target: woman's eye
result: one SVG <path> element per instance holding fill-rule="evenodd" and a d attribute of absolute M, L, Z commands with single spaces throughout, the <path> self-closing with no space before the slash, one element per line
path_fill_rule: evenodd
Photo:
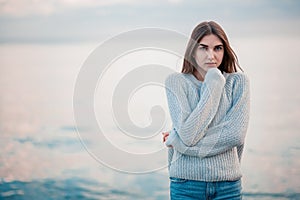
<path fill-rule="evenodd" d="M 216 47 L 215 48 L 216 51 L 220 51 L 224 48 L 222 46 L 218 46 Z"/>
<path fill-rule="evenodd" d="M 207 47 L 201 46 L 200 45 L 199 49 L 204 51 L 207 50 Z"/>

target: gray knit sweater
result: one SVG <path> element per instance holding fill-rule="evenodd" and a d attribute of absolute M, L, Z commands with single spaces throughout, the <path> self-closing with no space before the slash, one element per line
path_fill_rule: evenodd
<path fill-rule="evenodd" d="M 174 73 L 168 76 L 165 83 L 169 109 L 173 124 L 172 129 L 165 145 L 171 145 L 174 147 L 169 149 L 168 155 L 169 167 L 169 176 L 173 177 L 210 182 L 215 181 L 236 180 L 242 177 L 240 164 L 249 118 L 249 82 L 244 73 L 239 72 L 222 74 L 216 67 L 208 70 L 203 82 L 197 80 L 192 74 Z"/>

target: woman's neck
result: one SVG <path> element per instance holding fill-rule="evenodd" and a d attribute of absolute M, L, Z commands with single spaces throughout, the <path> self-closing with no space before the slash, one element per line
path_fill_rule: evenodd
<path fill-rule="evenodd" d="M 203 82 L 204 80 L 204 79 L 206 72 L 204 70 L 200 69 L 194 69 L 193 74 L 196 78 L 197 80 L 198 78 L 198 80 Z"/>

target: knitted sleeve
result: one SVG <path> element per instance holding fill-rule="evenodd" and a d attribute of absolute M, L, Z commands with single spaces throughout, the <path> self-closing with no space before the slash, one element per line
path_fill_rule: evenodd
<path fill-rule="evenodd" d="M 205 157 L 213 156 L 224 152 L 232 148 L 237 147 L 238 153 L 240 159 L 243 148 L 244 141 L 248 125 L 249 119 L 250 99 L 249 84 L 249 80 L 245 75 L 241 74 L 237 74 L 233 87 L 232 96 L 233 100 L 232 105 L 230 109 L 224 118 L 220 123 L 215 126 L 211 127 L 205 132 L 205 136 L 193 147 L 186 146 L 179 138 L 177 132 L 173 129 L 171 134 L 166 143 L 167 145 L 171 145 L 178 151 L 184 154 L 192 156 Z"/>
<path fill-rule="evenodd" d="M 225 84 L 225 78 L 218 69 L 214 68 L 213 69 L 209 69 L 205 77 L 205 79 L 201 88 L 201 97 L 194 110 L 191 109 L 188 97 L 188 87 L 190 87 L 187 83 L 183 76 L 179 74 L 173 74 L 168 77 L 165 82 L 167 99 L 171 118 L 173 123 L 173 127 L 182 141 L 185 145 L 190 146 L 195 145 L 204 135 L 204 131 L 208 126 L 212 120 L 215 115 L 217 111 L 220 100 L 221 95 Z"/>

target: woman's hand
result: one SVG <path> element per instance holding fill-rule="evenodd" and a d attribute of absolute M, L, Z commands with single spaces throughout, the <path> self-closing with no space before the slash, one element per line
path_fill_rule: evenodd
<path fill-rule="evenodd" d="M 164 132 L 162 133 L 163 137 L 163 142 L 167 142 L 166 141 L 169 135 L 169 132 Z M 167 147 L 172 147 L 172 145 L 168 145 Z"/>

